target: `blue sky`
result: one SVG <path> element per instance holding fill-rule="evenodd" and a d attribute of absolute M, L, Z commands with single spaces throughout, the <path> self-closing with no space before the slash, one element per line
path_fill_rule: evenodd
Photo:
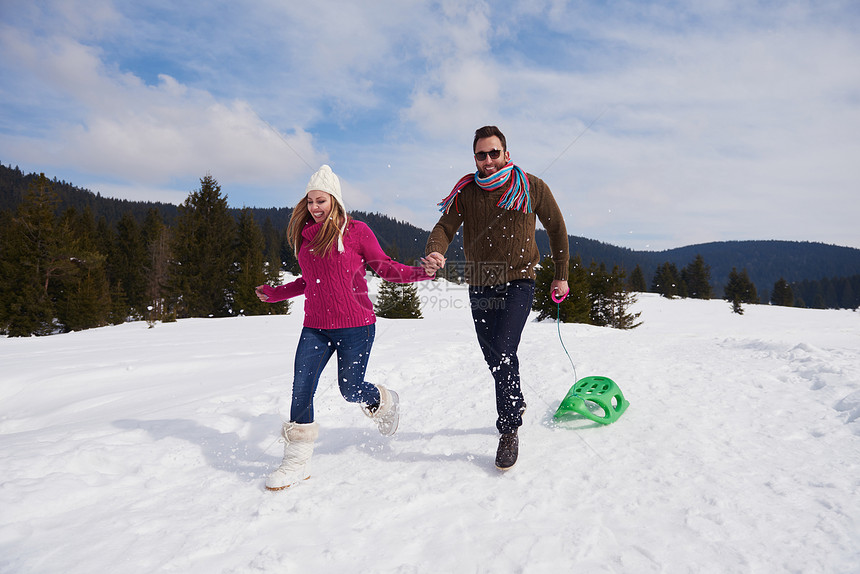
<path fill-rule="evenodd" d="M 474 170 L 470 144 L 476 127 L 495 123 L 505 132 L 513 162 L 548 182 L 564 212 L 569 233 L 639 250 L 658 250 L 711 241 L 758 239 L 817 241 L 860 248 L 860 6 L 854 1 L 575 2 L 528 0 L 520 2 L 267 0 L 194 3 L 169 1 L 57 0 L 0 3 L 0 163 L 42 173 L 112 197 L 181 203 L 207 173 L 218 181 L 232 206 L 294 206 L 312 172 L 325 162 L 340 176 L 348 209 L 381 212 L 429 230 L 438 218 L 437 204 L 461 176 Z"/>

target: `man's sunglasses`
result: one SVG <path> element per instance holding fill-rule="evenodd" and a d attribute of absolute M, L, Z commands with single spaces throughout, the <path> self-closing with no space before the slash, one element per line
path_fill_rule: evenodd
<path fill-rule="evenodd" d="M 503 151 L 496 149 L 487 152 L 481 151 L 483 152 L 478 152 L 474 154 L 475 158 L 479 161 L 483 161 L 486 160 L 487 156 L 494 160 L 499 158 L 502 152 Z"/>

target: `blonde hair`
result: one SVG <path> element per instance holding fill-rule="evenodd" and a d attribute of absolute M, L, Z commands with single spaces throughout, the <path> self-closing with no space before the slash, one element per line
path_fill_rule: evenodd
<path fill-rule="evenodd" d="M 337 243 L 341 228 L 344 228 L 349 219 L 342 206 L 330 193 L 332 208 L 328 218 L 324 221 L 320 230 L 313 240 L 310 247 L 319 256 L 324 257 L 329 254 Z M 294 208 L 287 229 L 287 238 L 297 257 L 302 243 L 302 232 L 307 222 L 313 218 L 308 209 L 308 200 L 306 194 Z"/>

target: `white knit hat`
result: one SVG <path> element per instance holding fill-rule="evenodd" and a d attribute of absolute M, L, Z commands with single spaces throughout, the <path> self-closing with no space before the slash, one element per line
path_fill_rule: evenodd
<path fill-rule="evenodd" d="M 339 179 L 329 166 L 324 164 L 311 177 L 306 187 L 306 193 L 316 190 L 328 193 L 339 203 L 346 215 L 346 208 L 342 198 L 341 187 Z M 345 230 L 346 220 L 339 231 L 340 235 L 338 239 L 338 250 L 343 253 L 344 247 L 342 238 Z"/>

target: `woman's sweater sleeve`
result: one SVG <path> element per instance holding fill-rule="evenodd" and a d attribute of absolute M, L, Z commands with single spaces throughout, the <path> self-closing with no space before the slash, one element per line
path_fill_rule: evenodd
<path fill-rule="evenodd" d="M 268 295 L 268 302 L 272 303 L 286 300 L 293 297 L 303 294 L 305 289 L 306 283 L 302 276 L 297 279 L 287 284 L 272 287 L 264 288 L 264 292 Z"/>
<path fill-rule="evenodd" d="M 408 283 L 433 279 L 434 277 L 427 274 L 421 266 L 409 266 L 398 263 L 384 253 L 377 239 L 370 228 L 366 225 L 362 227 L 361 242 L 362 255 L 369 266 L 381 277 L 387 281 L 397 283 Z"/>

